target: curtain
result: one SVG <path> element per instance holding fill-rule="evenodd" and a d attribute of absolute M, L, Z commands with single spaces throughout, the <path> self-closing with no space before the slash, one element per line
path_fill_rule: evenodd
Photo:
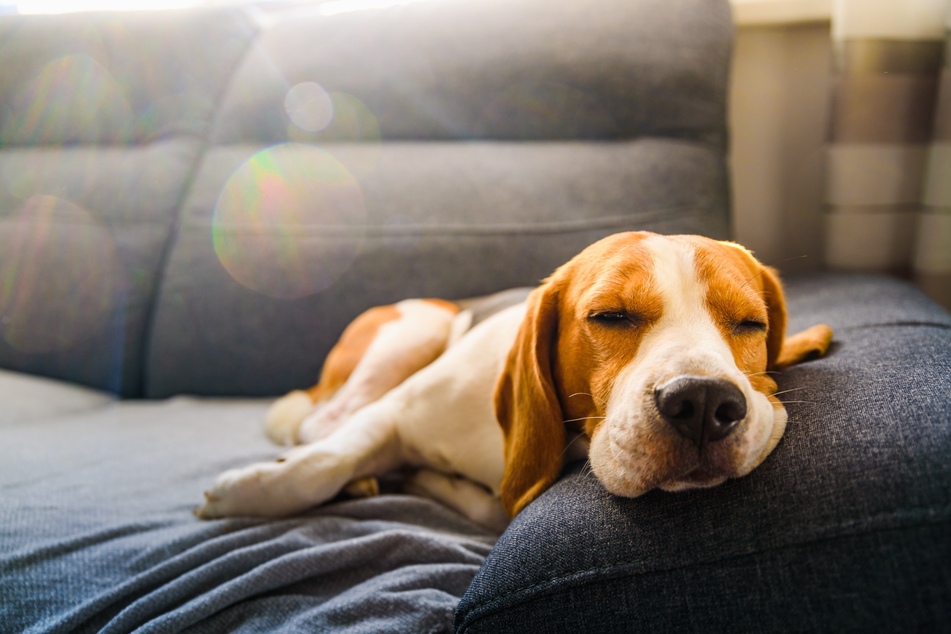
<path fill-rule="evenodd" d="M 832 32 L 834 53 L 833 90 L 826 172 L 826 263 L 834 268 L 898 273 L 912 276 L 920 287 L 951 309 L 951 62 L 948 32 L 951 27 L 951 0 L 834 0 Z"/>

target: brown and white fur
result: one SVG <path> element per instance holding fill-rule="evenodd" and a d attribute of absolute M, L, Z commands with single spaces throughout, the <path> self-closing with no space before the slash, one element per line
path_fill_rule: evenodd
<path fill-rule="evenodd" d="M 775 272 L 738 245 L 695 236 L 667 236 L 638 232 L 613 235 L 592 245 L 557 270 L 522 303 L 509 307 L 467 330 L 471 314 L 443 300 L 410 300 L 369 310 L 351 324 L 327 358 L 318 385 L 307 391 L 295 391 L 276 402 L 268 414 L 267 431 L 274 441 L 300 444 L 276 460 L 222 473 L 196 514 L 203 519 L 239 515 L 278 516 L 296 513 L 331 499 L 347 486 L 353 492 L 374 493 L 374 478 L 405 466 L 416 469 L 408 490 L 435 498 L 480 523 L 499 528 L 555 482 L 566 459 L 587 453 L 592 471 L 610 493 L 631 498 L 656 488 L 672 491 L 711 486 L 750 473 L 777 446 L 788 418 L 771 373 L 827 350 L 833 332 L 820 324 L 787 339 L 785 297 Z"/>

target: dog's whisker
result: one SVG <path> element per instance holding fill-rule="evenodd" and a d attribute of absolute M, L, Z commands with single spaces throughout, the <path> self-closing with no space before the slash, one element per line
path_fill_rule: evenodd
<path fill-rule="evenodd" d="M 775 375 L 782 374 L 778 371 L 764 371 L 760 372 L 752 373 L 747 373 L 746 375 L 747 377 L 751 377 L 765 375 Z"/>
<path fill-rule="evenodd" d="M 562 452 L 562 456 L 566 455 L 573 444 L 580 440 L 586 437 L 582 434 L 575 434 L 573 438 L 568 442 L 566 443 L 564 451 Z"/>
<path fill-rule="evenodd" d="M 564 420 L 561 422 L 565 423 L 576 422 L 586 420 L 604 419 L 608 417 L 604 416 L 587 416 L 585 417 L 581 417 L 573 419 Z"/>
<path fill-rule="evenodd" d="M 744 285 L 744 289 L 748 285 L 755 279 L 763 275 L 767 270 L 766 268 L 763 268 L 755 275 L 749 278 Z M 778 264 L 782 264 L 794 260 L 799 259 L 803 259 L 808 257 L 808 255 L 804 254 L 803 255 L 795 256 L 785 259 Z"/>
<path fill-rule="evenodd" d="M 776 396 L 792 392 L 808 389 L 809 388 L 803 387 L 799 387 L 801 388 L 792 388 L 776 392 L 772 395 Z"/>
<path fill-rule="evenodd" d="M 766 272 L 766 268 L 762 269 L 756 274 L 746 280 L 742 288 L 746 288 L 752 281 L 761 276 Z"/>
<path fill-rule="evenodd" d="M 801 254 L 801 255 L 789 257 L 784 260 L 781 261 L 777 264 L 783 264 L 794 260 L 801 259 L 806 259 L 809 257 L 808 254 Z"/>
<path fill-rule="evenodd" d="M 815 404 L 815 402 L 813 401 L 797 400 L 795 401 L 782 401 L 783 405 L 790 404 Z"/>
<path fill-rule="evenodd" d="M 586 460 L 582 468 L 580 473 L 582 477 L 588 477 L 593 471 L 590 460 Z"/>
<path fill-rule="evenodd" d="M 568 396 L 568 398 L 572 398 L 578 396 L 587 396 L 596 402 L 602 405 L 606 405 L 606 402 L 600 399 L 589 392 L 577 392 Z"/>

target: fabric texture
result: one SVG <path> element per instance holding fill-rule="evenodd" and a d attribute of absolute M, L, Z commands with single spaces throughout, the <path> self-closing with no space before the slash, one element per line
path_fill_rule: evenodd
<path fill-rule="evenodd" d="M 221 396 L 275 395 L 313 382 L 328 351 L 349 321 L 368 307 L 414 297 L 465 298 L 519 286 L 533 286 L 593 241 L 617 231 L 639 229 L 729 237 L 724 114 L 732 26 L 726 2 L 666 2 L 458 0 L 327 15 L 318 7 L 274 16 L 237 66 L 222 100 L 209 145 L 183 205 L 155 308 L 144 371 L 146 396 L 157 399 L 181 393 Z"/>
<path fill-rule="evenodd" d="M 790 368 L 777 378 L 790 418 L 784 438 L 771 456 L 751 474 L 709 490 L 672 494 L 656 491 L 630 501 L 609 495 L 583 465 L 573 465 L 566 476 L 516 518 L 488 558 L 457 610 L 456 623 L 459 632 L 684 631 L 948 631 L 947 610 L 951 596 L 951 487 L 951 317 L 905 284 L 875 278 L 821 276 L 788 284 L 793 330 L 825 320 L 837 330 L 830 356 Z"/>
<path fill-rule="evenodd" d="M 0 17 L 0 414 L 0 629 L 5 632 L 442 631 L 526 631 L 877 629 L 948 629 L 939 611 L 948 604 L 949 360 L 951 318 L 902 282 L 850 275 L 813 278 L 790 285 L 793 329 L 824 319 L 839 330 L 831 356 L 781 375 L 793 422 L 775 454 L 752 475 L 710 491 L 622 500 L 610 497 L 584 470 L 574 470 L 519 516 L 493 549 L 498 537 L 430 501 L 390 493 L 367 500 L 340 500 L 292 519 L 199 521 L 190 514 L 220 471 L 278 455 L 260 429 L 268 401 L 248 399 L 312 385 L 325 354 L 349 320 L 370 306 L 418 295 L 459 299 L 532 284 L 599 237 L 628 228 L 728 236 L 724 114 L 731 25 L 727 1 L 452 0 L 328 15 L 324 9 Z"/>
<path fill-rule="evenodd" d="M 724 141 L 724 100 L 732 26 L 728 5 L 688 0 L 671 5 L 658 0 L 621 3 L 608 0 L 549 2 L 542 0 L 459 0 L 452 2 L 420 2 L 389 9 L 342 12 L 328 16 L 325 7 L 303 8 L 270 23 L 237 70 L 223 101 L 213 140 L 215 144 L 253 143 L 424 140 L 519 140 L 526 141 L 627 139 L 646 136 L 708 142 L 717 146 Z M 344 116 L 319 116 L 321 107 Z"/>
<path fill-rule="evenodd" d="M 282 520 L 240 519 L 202 522 L 190 513 L 220 471 L 252 461 L 272 459 L 279 452 L 262 435 L 265 402 L 242 400 L 217 401 L 182 398 L 161 402 L 114 401 L 101 394 L 39 378 L 0 375 L 0 388 L 7 397 L 0 423 L 0 577 L 0 631 L 9 632 L 180 632 L 449 631 L 455 606 L 497 537 L 431 501 L 399 495 L 334 503 L 299 517 Z M 37 401 L 65 403 L 61 411 L 28 417 L 8 415 Z"/>
<path fill-rule="evenodd" d="M 392 143 L 376 150 L 377 167 L 362 178 L 314 177 L 324 169 L 336 170 L 366 154 L 367 148 L 328 146 L 286 145 L 266 149 L 231 146 L 210 150 L 195 180 L 168 263 L 157 307 L 146 369 L 146 395 L 157 399 L 180 393 L 212 395 L 272 395 L 313 383 L 324 357 L 346 325 L 365 308 L 413 297 L 465 298 L 518 286 L 535 285 L 589 244 L 618 230 L 651 229 L 662 232 L 727 235 L 722 151 L 681 141 L 645 139 L 598 145 L 582 143 Z M 281 206 L 261 211 L 255 205 L 258 200 L 276 200 Z"/>
<path fill-rule="evenodd" d="M 242 11 L 163 12 L 159 13 L 85 13 L 61 16 L 0 16 L 0 267 L 5 281 L 0 286 L 0 367 L 76 382 L 129 397 L 143 395 L 144 349 L 166 250 L 182 200 L 201 157 L 217 103 L 231 71 L 255 34 L 250 22 Z"/>

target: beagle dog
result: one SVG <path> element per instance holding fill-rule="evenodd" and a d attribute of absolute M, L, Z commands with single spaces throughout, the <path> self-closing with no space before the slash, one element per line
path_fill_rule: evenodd
<path fill-rule="evenodd" d="M 415 470 L 406 485 L 409 491 L 433 497 L 478 522 L 499 529 L 556 481 L 565 461 L 587 456 L 592 471 L 609 493 L 632 498 L 654 489 L 676 491 L 711 486 L 752 472 L 778 444 L 786 426 L 787 414 L 776 393 L 775 371 L 826 352 L 833 332 L 822 324 L 786 338 L 786 307 L 778 275 L 737 244 L 698 237 L 633 232 L 612 235 L 590 246 L 556 271 L 523 300 L 471 326 L 473 311 L 443 300 L 409 300 L 365 312 L 348 327 L 325 361 L 318 385 L 306 391 L 295 391 L 275 402 L 267 416 L 267 432 L 274 441 L 299 445 L 276 460 L 222 473 L 196 513 L 201 519 L 240 515 L 279 516 L 296 513 L 331 499 L 345 489 L 354 494 L 374 495 L 377 477 L 402 467 Z"/>

